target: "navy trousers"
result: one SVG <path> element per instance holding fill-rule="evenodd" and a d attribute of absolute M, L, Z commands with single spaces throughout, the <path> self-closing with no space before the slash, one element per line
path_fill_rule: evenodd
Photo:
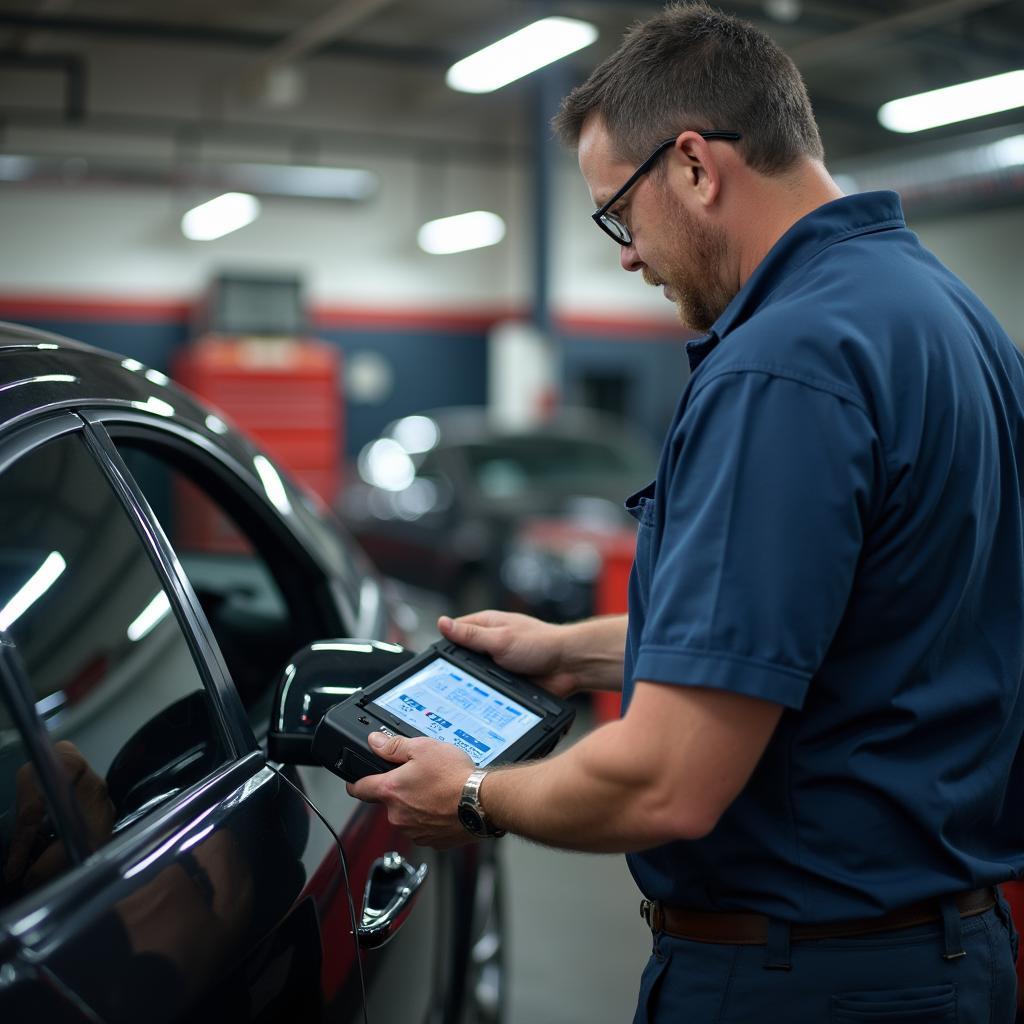
<path fill-rule="evenodd" d="M 634 1024 L 874 1024 L 1014 1024 L 1016 989 L 1014 962 L 1017 938 L 1005 903 L 984 913 L 963 919 L 948 914 L 945 922 L 859 937 L 788 943 L 788 929 L 774 931 L 768 946 L 720 945 L 679 939 L 663 933 L 655 935 L 653 952 L 642 977 Z"/>

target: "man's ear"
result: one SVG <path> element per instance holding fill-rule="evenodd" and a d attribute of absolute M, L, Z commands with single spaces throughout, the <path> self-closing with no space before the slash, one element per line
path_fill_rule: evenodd
<path fill-rule="evenodd" d="M 690 192 L 691 197 L 704 206 L 712 206 L 719 196 L 721 183 L 721 167 L 712 146 L 696 131 L 685 131 L 678 136 L 672 151 L 674 171 L 679 175 L 678 184 Z"/>

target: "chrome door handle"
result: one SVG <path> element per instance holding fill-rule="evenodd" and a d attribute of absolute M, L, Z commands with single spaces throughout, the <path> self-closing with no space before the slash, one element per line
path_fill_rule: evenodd
<path fill-rule="evenodd" d="M 361 919 L 357 932 L 357 942 L 363 948 L 370 949 L 380 947 L 391 939 L 412 908 L 417 893 L 428 873 L 428 866 L 425 862 L 416 869 L 398 853 L 392 850 L 373 863 L 364 893 Z"/>

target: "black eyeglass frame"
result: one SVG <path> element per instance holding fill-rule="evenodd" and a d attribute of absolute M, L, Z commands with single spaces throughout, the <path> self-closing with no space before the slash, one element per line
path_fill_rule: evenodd
<path fill-rule="evenodd" d="M 661 154 L 676 142 L 678 135 L 662 141 L 656 148 L 636 169 L 623 185 L 610 199 L 591 215 L 597 226 L 619 244 L 625 246 L 632 245 L 632 234 L 624 223 L 609 213 L 610 209 L 620 201 L 642 176 L 649 172 Z M 741 133 L 727 130 L 705 130 L 696 133 L 706 140 L 718 139 L 738 142 L 742 137 Z M 610 225 L 617 225 L 621 230 L 621 234 Z"/>

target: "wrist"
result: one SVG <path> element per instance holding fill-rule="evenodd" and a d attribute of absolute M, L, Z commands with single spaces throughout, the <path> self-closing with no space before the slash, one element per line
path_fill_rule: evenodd
<path fill-rule="evenodd" d="M 623 615 L 607 615 L 552 627 L 560 631 L 556 674 L 564 683 L 566 696 L 582 690 L 621 691 L 627 617 Z"/>
<path fill-rule="evenodd" d="M 488 815 L 483 803 L 482 792 L 483 783 L 490 773 L 485 769 L 475 769 L 468 777 L 462 788 L 458 809 L 458 817 L 460 822 L 467 831 L 479 838 L 498 838 L 506 834 L 504 829 L 499 828 Z"/>
<path fill-rule="evenodd" d="M 557 631 L 556 649 L 557 653 L 554 668 L 550 675 L 560 681 L 559 696 L 567 697 L 586 688 L 587 684 L 584 668 L 585 654 L 585 642 L 580 642 L 580 635 L 584 630 L 585 622 L 552 625 L 552 629 Z"/>

